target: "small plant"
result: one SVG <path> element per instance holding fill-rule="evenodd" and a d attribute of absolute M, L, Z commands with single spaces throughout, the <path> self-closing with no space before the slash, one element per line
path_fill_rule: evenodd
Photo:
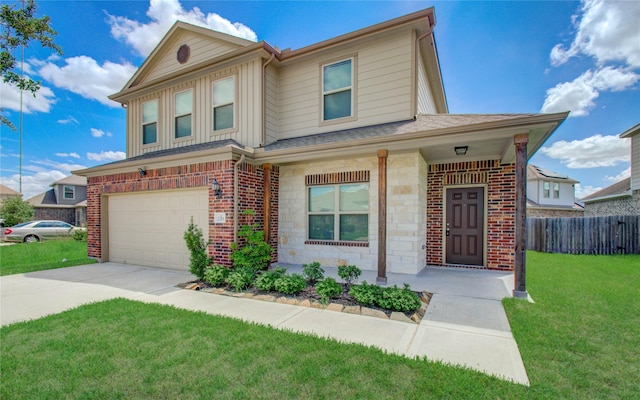
<path fill-rule="evenodd" d="M 264 240 L 264 232 L 260 230 L 257 223 L 243 225 L 238 232 L 238 236 L 242 238 L 243 245 L 235 242 L 230 245 L 232 252 L 230 257 L 235 267 L 251 267 L 257 270 L 262 270 L 267 269 L 271 260 L 271 255 L 273 251 L 272 247 Z M 250 209 L 243 211 L 243 215 L 253 216 L 256 213 Z"/>
<path fill-rule="evenodd" d="M 192 216 L 187 230 L 184 234 L 184 238 L 187 246 L 190 252 L 190 272 L 200 279 L 204 279 L 204 275 L 206 268 L 210 265 L 211 261 L 207 253 L 207 249 L 211 241 L 205 242 L 202 230 L 193 222 L 193 218 Z"/>
<path fill-rule="evenodd" d="M 309 264 L 303 264 L 303 269 L 302 274 L 311 285 L 315 284 L 317 282 L 322 280 L 324 276 L 324 270 L 321 266 L 319 262 L 313 262 Z"/>
<path fill-rule="evenodd" d="M 87 242 L 88 234 L 87 230 L 76 230 L 72 232 L 72 238 L 77 241 L 80 241 Z"/>
<path fill-rule="evenodd" d="M 333 278 L 329 277 L 320 282 L 315 285 L 315 290 L 321 297 L 323 304 L 328 304 L 329 300 L 333 298 L 337 298 L 342 293 L 343 289 L 341 285 Z"/>
<path fill-rule="evenodd" d="M 256 270 L 250 267 L 239 267 L 230 272 L 228 277 L 226 279 L 226 283 L 233 288 L 237 293 L 251 286 L 254 282 L 256 278 Z"/>
<path fill-rule="evenodd" d="M 354 265 L 348 265 L 346 266 L 338 266 L 338 274 L 341 279 L 346 283 L 347 287 L 346 288 L 348 292 L 351 284 L 355 282 L 361 274 L 361 270 Z"/>
<path fill-rule="evenodd" d="M 215 264 L 210 267 L 206 268 L 204 275 L 204 281 L 214 286 L 222 286 L 225 282 L 226 278 L 228 277 L 231 271 L 230 269 L 224 266 Z"/>
<path fill-rule="evenodd" d="M 286 270 L 285 268 L 277 267 L 275 269 L 267 271 L 262 272 L 256 279 L 255 285 L 259 290 L 266 291 L 276 291 L 275 283 L 277 280 L 285 276 Z"/>
<path fill-rule="evenodd" d="M 365 281 L 360 285 L 350 287 L 349 293 L 356 301 L 364 306 L 370 307 L 375 306 L 379 306 L 379 302 L 382 297 L 384 289 L 374 284 L 369 284 Z"/>
<path fill-rule="evenodd" d="M 395 285 L 383 290 L 382 297 L 379 301 L 380 307 L 393 311 L 408 312 L 417 310 L 421 304 L 419 297 L 411 290 L 408 284 L 404 284 L 404 288 L 399 288 Z"/>
<path fill-rule="evenodd" d="M 292 295 L 296 294 L 305 289 L 307 285 L 306 281 L 302 275 L 298 274 L 292 274 L 290 275 L 286 275 L 280 278 L 275 281 L 275 289 L 280 293 Z"/>

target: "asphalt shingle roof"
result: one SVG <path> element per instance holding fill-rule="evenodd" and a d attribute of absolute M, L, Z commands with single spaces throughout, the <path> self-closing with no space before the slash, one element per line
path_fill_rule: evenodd
<path fill-rule="evenodd" d="M 631 178 L 629 177 L 604 188 L 581 199 L 582 202 L 586 201 L 593 200 L 598 198 L 623 194 L 629 191 L 631 186 Z"/>

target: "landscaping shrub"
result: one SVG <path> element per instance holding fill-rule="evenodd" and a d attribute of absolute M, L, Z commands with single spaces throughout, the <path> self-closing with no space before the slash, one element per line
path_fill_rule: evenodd
<path fill-rule="evenodd" d="M 361 270 L 354 265 L 349 265 L 345 266 L 338 266 L 338 274 L 341 279 L 343 279 L 347 286 L 347 292 L 352 284 L 356 281 L 361 274 Z"/>
<path fill-rule="evenodd" d="M 316 293 L 320 295 L 324 304 L 328 303 L 330 299 L 338 297 L 342 293 L 343 289 L 341 285 L 333 278 L 329 277 L 320 282 L 316 284 L 315 289 Z"/>
<path fill-rule="evenodd" d="M 205 242 L 202 230 L 193 222 L 193 218 L 192 216 L 187 230 L 184 234 L 184 238 L 187 246 L 190 252 L 190 272 L 200 279 L 204 279 L 204 275 L 206 268 L 210 265 L 211 261 L 208 255 L 207 250 L 208 245 L 212 242 L 209 241 Z"/>
<path fill-rule="evenodd" d="M 321 266 L 319 262 L 313 262 L 309 264 L 303 264 L 303 269 L 302 273 L 308 282 L 313 285 L 317 282 L 322 280 L 324 276 L 324 270 Z"/>
<path fill-rule="evenodd" d="M 419 297 L 411 290 L 408 284 L 404 284 L 404 288 L 398 288 L 396 285 L 383 289 L 382 297 L 379 301 L 379 306 L 386 309 L 393 311 L 408 312 L 417 310 L 421 304 Z"/>
<path fill-rule="evenodd" d="M 233 288 L 237 293 L 251 286 L 254 282 L 256 278 L 256 270 L 251 267 L 240 267 L 231 271 L 226 279 L 226 283 Z"/>
<path fill-rule="evenodd" d="M 275 269 L 267 271 L 262 272 L 257 278 L 255 284 L 258 289 L 264 291 L 275 291 L 276 289 L 275 283 L 279 279 L 285 276 L 286 270 L 285 268 L 277 267 Z"/>
<path fill-rule="evenodd" d="M 87 230 L 76 230 L 72 232 L 72 238 L 77 241 L 80 241 L 87 242 L 88 233 Z"/>
<path fill-rule="evenodd" d="M 238 231 L 238 235 L 241 239 L 242 245 L 235 242 L 230 245 L 232 252 L 230 257 L 235 267 L 250 267 L 259 270 L 263 270 L 267 269 L 271 260 L 271 255 L 273 251 L 272 247 L 264 240 L 264 232 L 260 230 L 257 223 L 243 225 Z M 249 209 L 243 212 L 243 215 L 252 216 L 256 214 L 253 210 Z"/>
<path fill-rule="evenodd" d="M 356 301 L 364 306 L 370 307 L 375 306 L 379 306 L 379 302 L 382 298 L 382 294 L 384 289 L 374 284 L 369 284 L 365 281 L 360 285 L 350 287 L 349 293 Z"/>
<path fill-rule="evenodd" d="M 231 271 L 230 269 L 224 266 L 220 265 L 213 265 L 213 266 L 206 268 L 204 275 L 204 281 L 214 286 L 222 286 L 225 282 Z"/>
<path fill-rule="evenodd" d="M 292 274 L 290 275 L 286 275 L 281 277 L 275 281 L 275 287 L 278 292 L 285 294 L 294 295 L 305 289 L 307 285 L 306 281 L 302 275 L 298 274 Z"/>

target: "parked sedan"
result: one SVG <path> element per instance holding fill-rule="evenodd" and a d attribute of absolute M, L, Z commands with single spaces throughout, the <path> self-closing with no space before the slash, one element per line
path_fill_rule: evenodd
<path fill-rule="evenodd" d="M 71 237 L 74 231 L 81 230 L 86 230 L 86 228 L 79 228 L 62 221 L 48 220 L 38 220 L 25 222 L 5 229 L 3 241 L 32 243 L 30 242 L 38 242 L 42 240 L 58 239 Z"/>

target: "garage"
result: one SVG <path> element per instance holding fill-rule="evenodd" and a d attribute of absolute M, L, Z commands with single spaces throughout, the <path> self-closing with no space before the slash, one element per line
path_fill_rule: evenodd
<path fill-rule="evenodd" d="M 208 236 L 208 190 L 204 188 L 195 190 L 157 191 L 111 195 L 107 197 L 108 217 L 108 261 L 174 269 L 189 269 L 189 255 L 183 236 L 193 215 L 194 222 L 203 230 L 206 239 Z"/>

